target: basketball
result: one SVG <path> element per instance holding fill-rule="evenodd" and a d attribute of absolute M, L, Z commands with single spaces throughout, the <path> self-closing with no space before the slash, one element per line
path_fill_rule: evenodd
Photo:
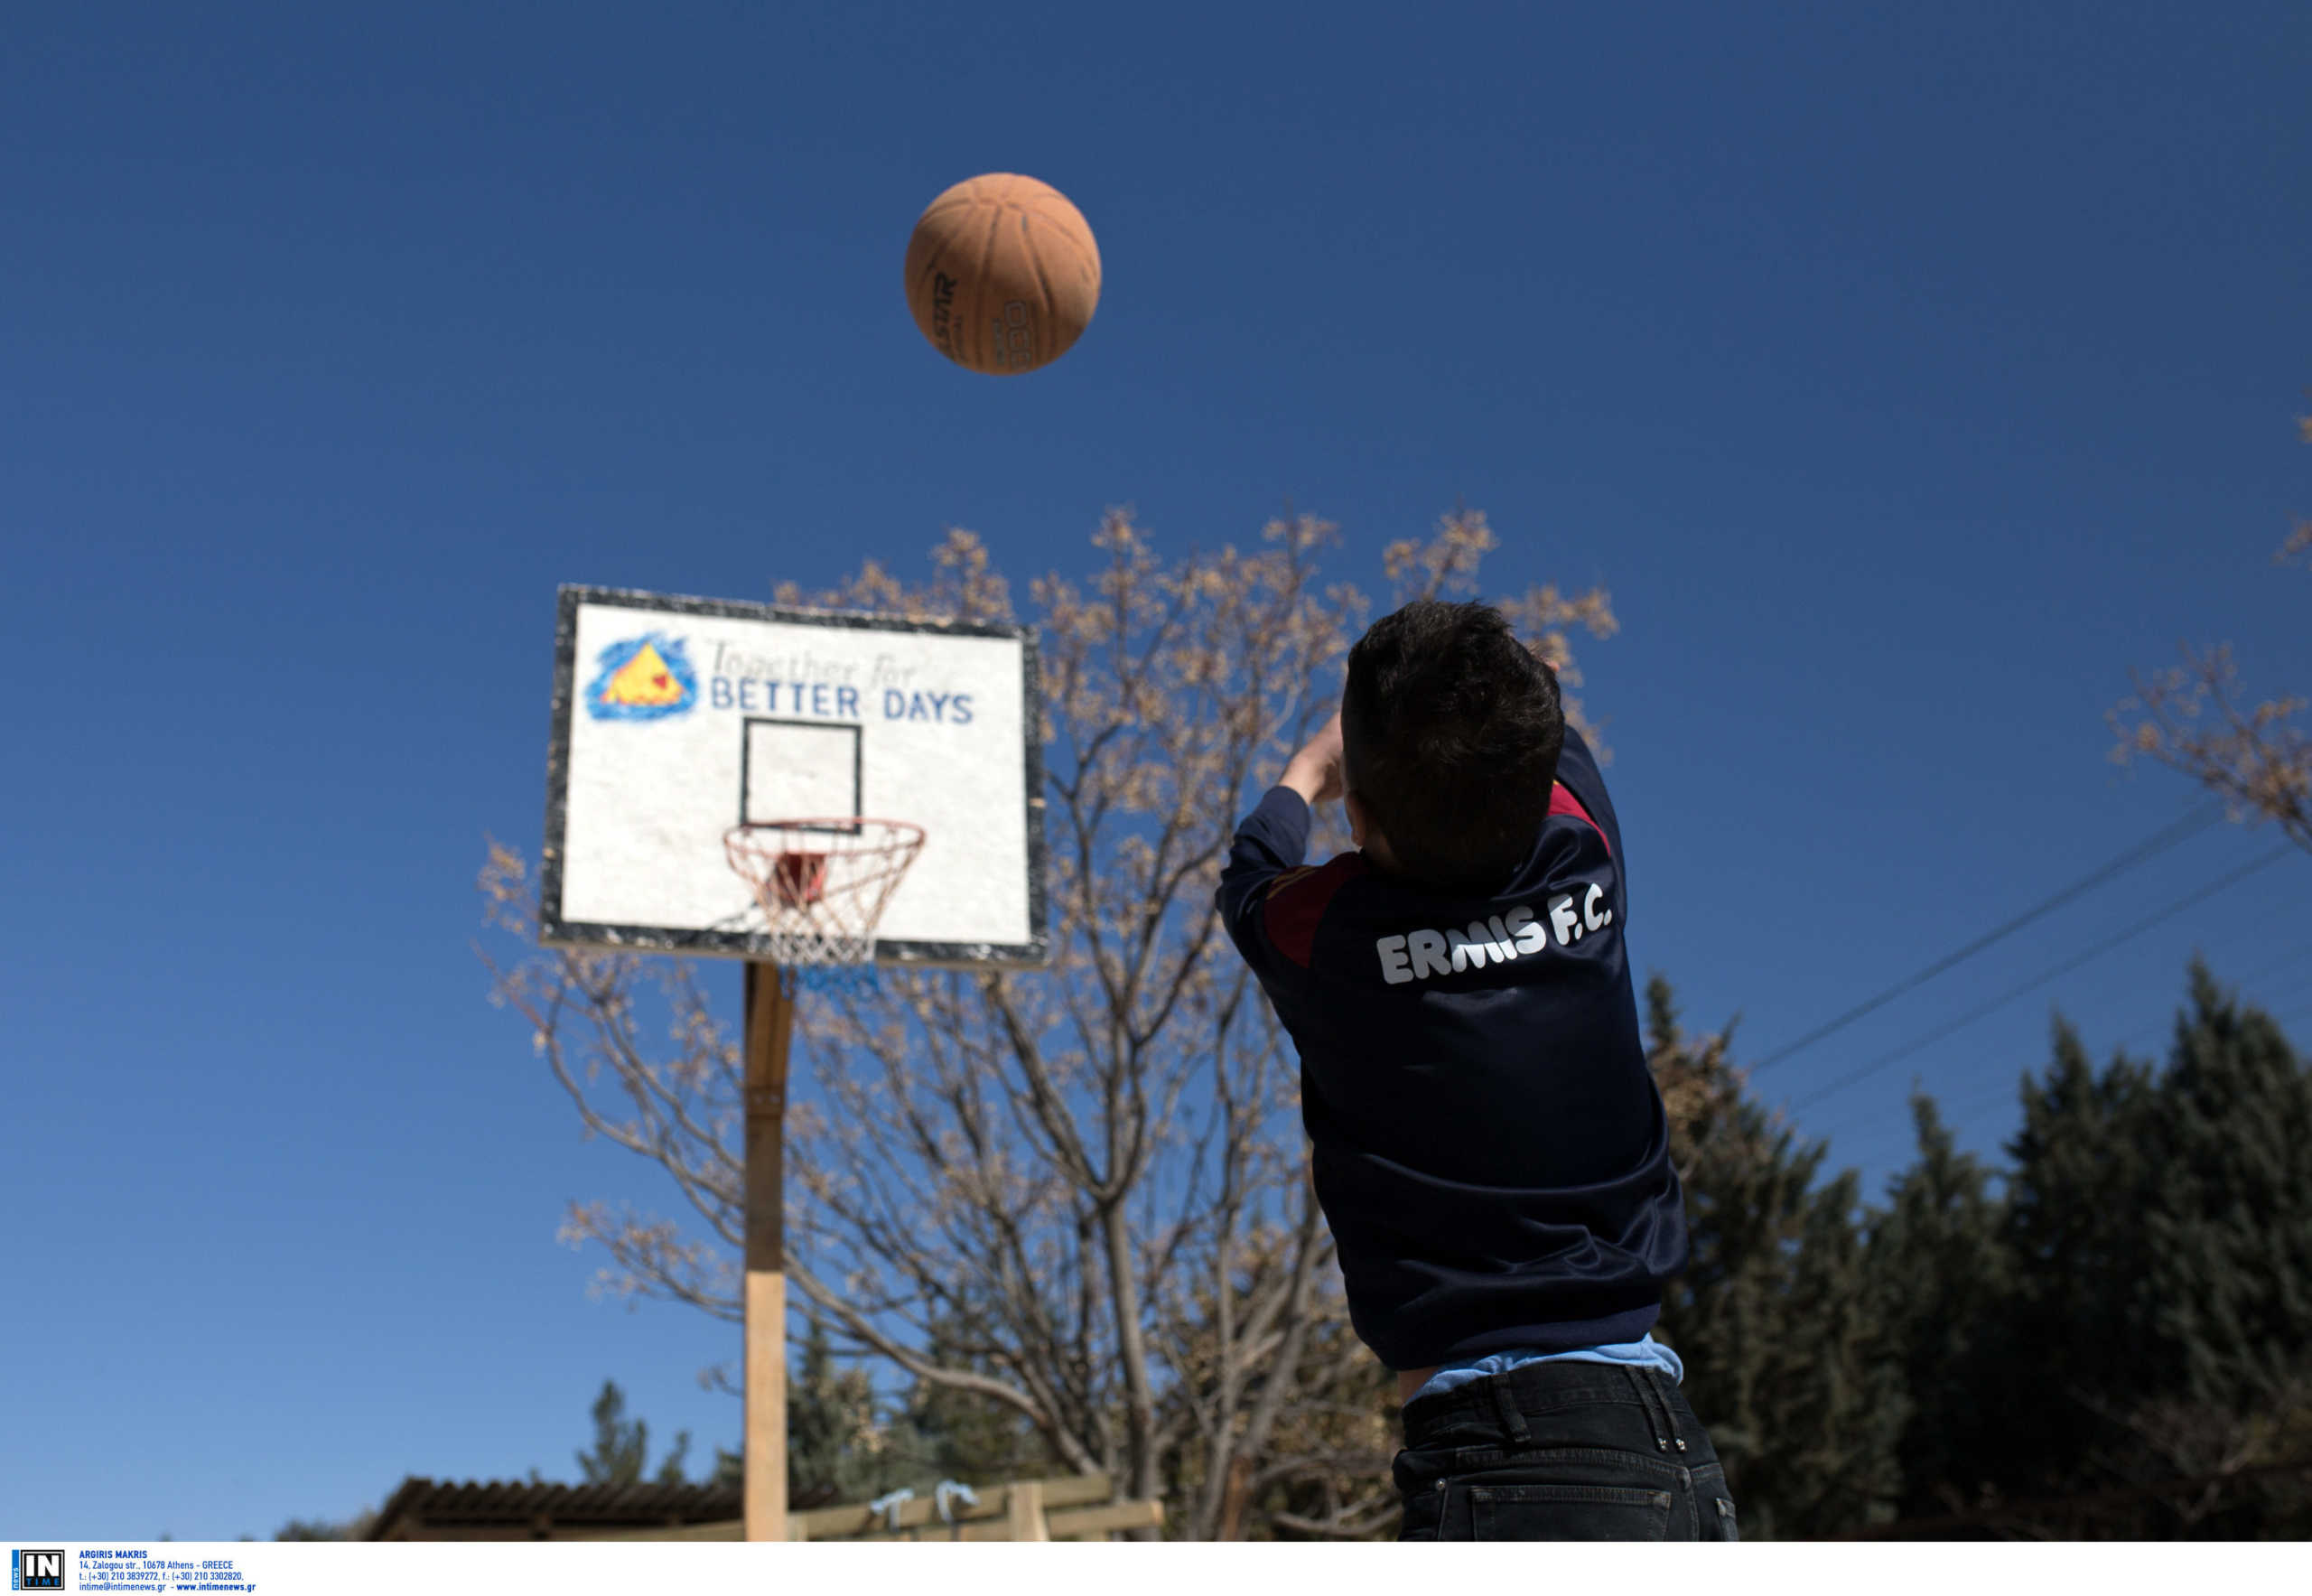
<path fill-rule="evenodd" d="M 1082 214 L 1062 193 L 1034 178 L 993 173 L 958 182 L 934 199 L 915 225 L 905 259 L 906 293 L 917 326 L 938 351 L 968 369 L 987 374 L 1011 374 L 1035 369 L 1054 360 L 1075 343 L 1093 318 L 1102 282 L 1098 247 Z"/>

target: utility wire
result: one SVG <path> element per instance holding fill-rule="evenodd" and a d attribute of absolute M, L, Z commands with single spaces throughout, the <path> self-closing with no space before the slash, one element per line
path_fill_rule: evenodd
<path fill-rule="evenodd" d="M 1749 1067 L 1752 1077 L 1832 1034 L 2115 876 L 2217 824 L 2223 815 L 2221 804 L 2212 804 L 2197 808 L 2131 849 L 2047 899 L 1934 963 L 1841 1014 Z"/>
<path fill-rule="evenodd" d="M 1999 1090 L 1957 1105 L 1937 1104 L 1944 1125 L 1956 1134 L 1977 1124 L 1990 1110 L 2001 1107 L 2012 1109 L 2019 1103 L 2021 1082 L 2019 1078 Z M 2291 1020 L 2312 1015 L 2312 1003 L 2276 1013 L 2266 1011 L 2272 1022 L 2286 1030 Z M 1853 1124 L 1821 1134 L 1822 1141 L 1832 1143 L 1856 1127 Z M 1891 1123 L 1875 1115 L 1870 1120 L 1860 1123 L 1892 1130 Z M 1875 1145 L 1887 1139 L 1883 1136 L 1860 1143 L 1866 1146 Z M 2114 1051 L 2124 1051 L 2129 1043 L 2121 1043 Z M 1906 1121 L 1903 1132 L 1909 1134 L 1910 1127 Z"/>
<path fill-rule="evenodd" d="M 1978 1094 L 1959 1104 L 1937 1104 L 1947 1124 L 1954 1129 L 1963 1127 L 1987 1109 L 2001 1103 L 2013 1103 L 2019 1088 L 2019 1078 L 1985 1094 Z M 2250 986 L 2289 965 L 2304 959 L 2312 947 L 2298 947 L 2261 968 L 2227 984 L 2244 995 Z M 2134 1031 L 2111 1048 L 2113 1054 L 2122 1054 L 2176 1024 L 2179 1015 L 2172 1013 Z M 1880 1113 L 1871 1112 L 1861 1117 L 1841 1122 L 1821 1134 L 1829 1141 L 1867 1127 L 1874 1128 L 1888 1123 Z M 2277 1023 L 2300 1013 L 2312 1013 L 2312 1005 L 2275 1013 L 2268 1005 L 2260 1005 Z"/>
<path fill-rule="evenodd" d="M 2299 948 L 2254 972 L 2221 985 L 2228 985 L 2245 1001 L 2252 1004 L 2254 1000 L 2248 995 L 2248 989 L 2253 985 L 2305 958 L 2307 950 Z M 2180 1005 L 2178 1010 L 2134 1031 L 2113 1047 L 2113 1052 L 2122 1052 L 2137 1046 L 2174 1027 L 2180 1014 Z"/>
<path fill-rule="evenodd" d="M 2297 850 L 2293 843 L 2284 844 L 2175 903 L 1937 1029 L 1790 1104 L 1790 1109 L 1795 1112 L 1864 1078 L 1912 1054 L 2163 922 L 2176 913 L 2221 891 Z"/>

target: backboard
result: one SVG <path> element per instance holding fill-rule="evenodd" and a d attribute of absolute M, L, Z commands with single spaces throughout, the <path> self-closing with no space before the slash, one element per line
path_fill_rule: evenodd
<path fill-rule="evenodd" d="M 1047 958 L 1035 633 L 1025 626 L 926 621 L 580 586 L 561 588 L 540 910 L 545 940 L 770 959 L 761 907 L 726 856 L 724 838 L 734 826 L 799 821 L 834 842 L 870 817 L 922 828 L 922 847 L 882 908 L 872 956 L 886 965 L 1031 966 Z"/>

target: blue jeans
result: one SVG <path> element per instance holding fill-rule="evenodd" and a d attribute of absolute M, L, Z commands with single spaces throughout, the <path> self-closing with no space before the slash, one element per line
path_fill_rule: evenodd
<path fill-rule="evenodd" d="M 1393 1470 L 1405 1508 L 1401 1540 L 1737 1540 L 1736 1511 L 1719 1458 L 1674 1381 L 1656 1370 L 1597 1363 L 1553 1361 L 1533 1364 L 1412 1400 L 1403 1410 L 1406 1440 Z"/>

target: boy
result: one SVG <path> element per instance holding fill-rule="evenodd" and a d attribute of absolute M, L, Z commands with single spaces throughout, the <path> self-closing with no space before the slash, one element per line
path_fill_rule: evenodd
<path fill-rule="evenodd" d="M 1666 1120 L 1645 1061 L 1623 938 L 1627 911 L 1619 826 L 1593 757 L 1563 718 L 1555 678 L 1489 606 L 1419 602 L 1378 621 L 1350 652 L 1341 710 L 1238 828 L 1217 895 L 1226 923 L 1299 1049 L 1316 1189 L 1334 1234 L 1355 1330 L 1397 1375 L 1406 1434 L 1395 1465 L 1407 1539 L 1734 1538 L 1734 1508 L 1714 1450 L 1679 1390 L 1680 1361 L 1651 1338 L 1663 1282 L 1687 1261 L 1682 1193 L 1668 1155 Z M 1302 868 L 1312 805 L 1344 798 L 1356 852 Z"/>

